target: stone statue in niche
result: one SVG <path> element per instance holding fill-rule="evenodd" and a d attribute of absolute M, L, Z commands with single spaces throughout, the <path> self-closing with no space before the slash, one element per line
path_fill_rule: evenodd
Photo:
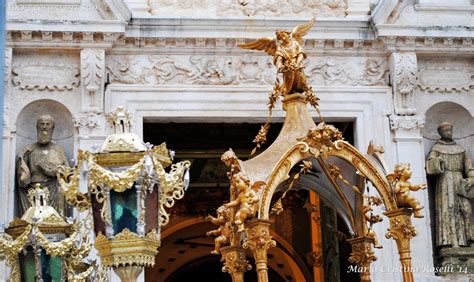
<path fill-rule="evenodd" d="M 50 195 L 50 204 L 61 214 L 65 214 L 65 203 L 57 185 L 57 174 L 59 166 L 70 166 L 63 148 L 52 143 L 52 137 L 55 125 L 53 117 L 49 115 L 43 115 L 38 118 L 36 126 L 37 130 L 37 142 L 26 146 L 20 151 L 17 161 L 17 172 L 19 208 L 19 212 L 21 216 L 30 206 L 27 195 L 29 189 L 34 187 L 38 183 L 49 189 Z"/>
<path fill-rule="evenodd" d="M 436 247 L 468 247 L 474 239 L 474 234 L 471 221 L 472 213 L 472 208 L 470 199 L 474 198 L 474 169 L 470 160 L 467 158 L 465 149 L 453 140 L 453 125 L 449 123 L 445 122 L 439 125 L 438 132 L 441 138 L 436 143 L 430 151 L 426 164 L 426 170 L 428 175 L 436 176 L 435 194 L 436 218 Z"/>

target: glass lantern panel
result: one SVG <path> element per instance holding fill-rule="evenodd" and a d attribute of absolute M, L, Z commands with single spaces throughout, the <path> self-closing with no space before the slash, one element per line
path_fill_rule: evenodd
<path fill-rule="evenodd" d="M 136 233 L 136 226 L 138 219 L 137 196 L 135 189 L 128 189 L 123 192 L 119 193 L 112 190 L 110 193 L 111 206 L 112 212 L 112 222 L 114 230 L 114 234 L 117 234 L 121 232 L 126 228 L 127 228 L 131 231 Z"/>
<path fill-rule="evenodd" d="M 59 257 L 47 255 L 43 249 L 41 252 L 40 258 L 43 282 L 58 282 L 62 281 L 62 259 Z M 20 265 L 22 281 L 27 282 L 36 282 L 36 266 L 34 252 L 33 248 L 31 246 L 26 248 L 26 252 L 20 254 Z"/>

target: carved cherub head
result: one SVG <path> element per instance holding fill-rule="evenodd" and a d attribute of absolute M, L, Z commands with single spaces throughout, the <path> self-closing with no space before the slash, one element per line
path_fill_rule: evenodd
<path fill-rule="evenodd" d="M 220 217 L 222 217 L 226 218 L 227 216 L 227 208 L 225 206 L 222 206 L 218 207 L 217 211 L 217 215 Z"/>
<path fill-rule="evenodd" d="M 238 192 L 244 191 L 250 188 L 251 184 L 251 182 L 250 180 L 244 173 L 240 172 L 234 175 L 232 180 L 233 184 L 237 189 Z"/>
<path fill-rule="evenodd" d="M 238 159 L 236 155 L 232 149 L 231 148 L 225 152 L 224 153 L 221 157 L 221 161 L 227 166 L 230 166 Z"/>
<path fill-rule="evenodd" d="M 410 164 L 406 163 L 400 163 L 402 164 L 397 164 L 395 167 L 394 173 L 396 177 L 400 180 L 404 181 L 408 180 L 412 176 L 412 172 L 410 166 Z"/>

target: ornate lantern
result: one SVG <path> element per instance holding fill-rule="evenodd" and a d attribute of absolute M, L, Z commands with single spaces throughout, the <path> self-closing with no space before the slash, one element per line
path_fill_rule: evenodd
<path fill-rule="evenodd" d="M 165 143 L 158 146 L 147 145 L 135 134 L 130 132 L 131 125 L 130 114 L 119 106 L 115 112 L 107 114 L 107 119 L 114 132 L 108 136 L 98 151 L 94 153 L 79 151 L 77 165 L 72 169 L 63 167 L 58 175 L 60 185 L 68 203 L 74 206 L 80 211 L 93 211 L 88 216 L 93 217 L 96 236 L 95 246 L 99 253 L 103 266 L 113 268 L 123 281 L 135 281 L 144 267 L 150 267 L 154 265 L 157 250 L 160 245 L 160 228 L 168 223 L 170 217 L 165 208 L 171 208 L 175 201 L 182 198 L 189 182 L 189 173 L 190 161 L 184 161 L 172 165 L 173 152 L 168 150 Z"/>
<path fill-rule="evenodd" d="M 87 234 L 81 231 L 80 224 L 76 223 L 72 224 L 65 221 L 54 208 L 48 205 L 49 197 L 49 190 L 37 183 L 35 188 L 29 190 L 28 195 L 31 206 L 20 219 L 16 218 L 12 221 L 6 231 L 10 238 L 5 235 L 3 228 L 0 232 L 0 247 L 5 253 L 8 265 L 12 267 L 9 281 L 41 281 L 45 280 L 60 281 L 66 278 L 70 281 L 82 281 L 93 274 L 95 267 L 91 266 L 84 269 L 83 259 L 88 255 L 91 247 L 87 242 Z"/>

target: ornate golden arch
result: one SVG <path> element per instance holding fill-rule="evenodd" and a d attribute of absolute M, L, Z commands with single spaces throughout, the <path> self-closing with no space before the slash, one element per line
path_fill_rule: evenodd
<path fill-rule="evenodd" d="M 350 227 L 355 236 L 348 240 L 353 249 L 349 260 L 359 267 L 362 281 L 370 281 L 370 264 L 376 259 L 372 247 L 377 241 L 375 232 L 371 228 L 371 224 L 380 220 L 380 216 L 373 216 L 370 205 L 376 202 L 385 206 L 384 214 L 389 218 L 390 228 L 385 237 L 394 239 L 397 245 L 402 266 L 403 281 L 413 281 L 413 275 L 411 271 L 410 239 L 417 234 L 411 223 L 412 210 L 405 205 L 398 203 L 393 187 L 398 180 L 388 179 L 382 155 L 383 148 L 372 144 L 369 148 L 369 154 L 365 155 L 343 139 L 341 134 L 334 126 L 323 123 L 315 124 L 308 111 L 306 97 L 297 93 L 285 96 L 283 107 L 287 112 L 283 127 L 278 137 L 269 148 L 257 156 L 246 161 L 240 161 L 231 150 L 225 153 L 221 159 L 230 167 L 231 189 L 231 202 L 237 200 L 241 192 L 232 179 L 238 175 L 248 179 L 248 185 L 259 195 L 254 216 L 245 222 L 245 237 L 233 228 L 234 234 L 227 247 L 221 252 L 228 265 L 236 263 L 240 247 L 249 248 L 253 252 L 260 281 L 268 281 L 266 259 L 268 248 L 275 246 L 276 242 L 272 238 L 270 230 L 270 216 L 272 209 L 272 199 L 280 185 L 290 178 L 289 171 L 299 163 L 314 160 L 319 164 L 319 168 L 334 188 L 332 193 L 340 199 L 343 207 L 337 211 L 348 215 Z M 360 177 L 360 183 L 349 183 L 341 174 L 337 167 L 327 162 L 331 157 L 340 159 L 348 163 Z M 364 180 L 370 181 L 377 192 L 379 198 L 365 195 Z M 341 182 L 357 191 L 352 202 L 347 196 Z M 229 227 L 234 224 L 239 205 L 232 208 L 228 221 Z M 226 267 L 234 272 L 245 271 L 244 267 L 236 268 Z M 232 248 L 232 260 L 228 260 L 228 248 Z M 241 281 L 239 275 L 233 275 L 235 281 Z"/>

